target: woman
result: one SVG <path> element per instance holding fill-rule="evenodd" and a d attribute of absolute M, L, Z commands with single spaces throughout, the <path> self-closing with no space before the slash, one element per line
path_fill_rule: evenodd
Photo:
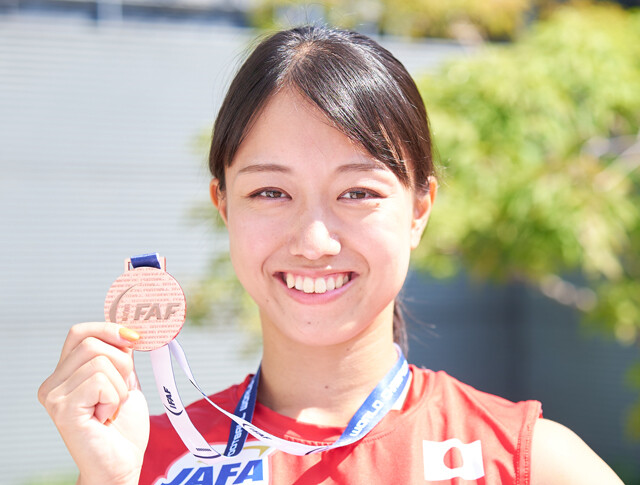
<path fill-rule="evenodd" d="M 275 34 L 261 43 L 243 65 L 231 86 L 216 121 L 210 154 L 211 198 L 229 230 L 231 257 L 238 277 L 260 309 L 264 348 L 259 384 L 250 378 L 212 397 L 213 401 L 232 413 L 254 381 L 258 397 L 252 425 L 291 442 L 326 448 L 338 440 L 341 446 L 305 456 L 290 454 L 249 438 L 237 456 L 219 465 L 205 465 L 189 454 L 165 417 L 149 417 L 133 368 L 131 344 L 138 337 L 133 331 L 110 323 L 84 323 L 70 329 L 57 369 L 42 385 L 38 396 L 51 415 L 80 470 L 79 484 L 157 483 L 178 484 L 456 483 L 581 484 L 621 483 L 608 466 L 568 429 L 542 418 L 539 402 L 513 403 L 475 390 L 444 374 L 413 367 L 383 392 L 388 402 L 364 412 L 361 406 L 402 359 L 397 344 L 404 345 L 404 325 L 395 300 L 406 278 L 411 250 L 418 246 L 436 196 L 437 187 L 426 112 L 418 90 L 403 66 L 376 42 L 356 33 L 320 27 L 304 27 Z M 189 407 L 189 416 L 208 442 L 223 450 L 229 434 L 230 421 L 201 400 Z M 345 441 L 345 426 L 355 438 Z"/>

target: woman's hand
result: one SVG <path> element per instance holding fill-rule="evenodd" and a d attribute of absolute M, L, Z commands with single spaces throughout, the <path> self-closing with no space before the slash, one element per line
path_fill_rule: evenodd
<path fill-rule="evenodd" d="M 119 325 L 106 322 L 90 322 L 76 325 L 71 328 L 64 344 L 58 364 L 52 375 L 43 382 L 37 396 L 52 418 L 80 471 L 79 484 L 137 484 L 149 433 L 149 412 L 134 370 L 132 344 L 138 337 L 136 333 Z"/>

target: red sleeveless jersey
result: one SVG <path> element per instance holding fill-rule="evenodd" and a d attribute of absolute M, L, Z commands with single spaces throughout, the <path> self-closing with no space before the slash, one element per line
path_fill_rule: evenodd
<path fill-rule="evenodd" d="M 165 416 L 152 416 L 150 438 L 139 483 L 145 485 L 232 485 L 403 484 L 437 485 L 456 484 L 511 484 L 526 485 L 530 483 L 530 463 L 533 426 L 541 414 L 541 404 L 536 401 L 513 403 L 502 398 L 478 391 L 441 371 L 435 372 L 411 366 L 412 380 L 402 410 L 393 410 L 360 441 L 346 446 L 307 456 L 289 455 L 254 440 L 250 435 L 240 455 L 221 464 L 205 465 L 191 456 Z M 279 414 L 257 403 L 252 423 L 266 431 L 289 440 L 319 446 L 333 442 L 342 434 L 342 429 L 302 423 Z M 225 449 L 231 421 L 202 399 L 187 407 L 189 416 L 202 435 L 221 453 Z M 249 376 L 244 382 L 215 395 L 210 398 L 226 410 L 233 411 L 249 381 Z"/>

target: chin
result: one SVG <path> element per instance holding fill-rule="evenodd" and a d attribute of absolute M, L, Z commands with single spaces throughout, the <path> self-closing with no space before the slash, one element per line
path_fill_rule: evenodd
<path fill-rule="evenodd" d="M 349 321 L 328 323 L 328 321 L 318 320 L 316 315 L 316 320 L 310 319 L 302 319 L 297 321 L 306 323 L 296 323 L 284 328 L 278 328 L 277 332 L 293 343 L 300 345 L 317 348 L 322 347 L 330 347 L 352 343 L 369 334 L 374 330 L 372 324 L 364 324 L 361 322 Z"/>

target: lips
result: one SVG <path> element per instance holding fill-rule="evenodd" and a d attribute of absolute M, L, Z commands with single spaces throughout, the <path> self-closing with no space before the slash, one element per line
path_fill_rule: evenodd
<path fill-rule="evenodd" d="M 337 273 L 321 277 L 313 277 L 302 275 L 298 275 L 288 272 L 283 274 L 283 280 L 286 284 L 288 288 L 297 290 L 309 294 L 313 293 L 322 294 L 341 288 L 345 284 L 350 281 L 352 276 L 350 272 L 344 273 Z"/>

